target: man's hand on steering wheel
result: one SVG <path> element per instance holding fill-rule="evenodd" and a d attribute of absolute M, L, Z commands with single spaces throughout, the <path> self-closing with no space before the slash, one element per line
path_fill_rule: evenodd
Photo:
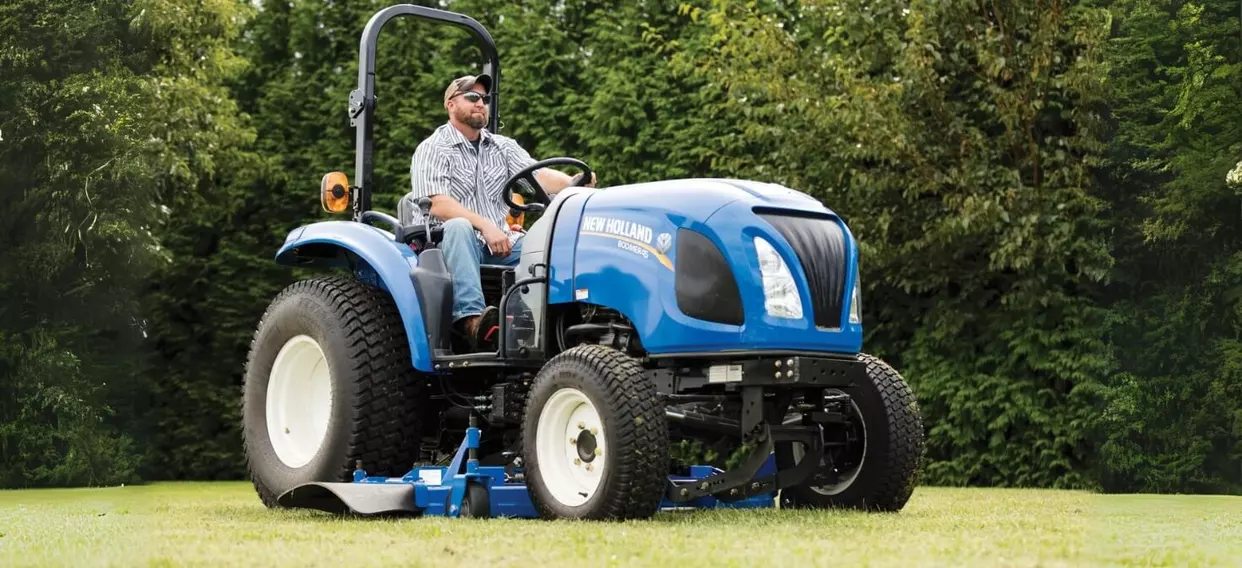
<path fill-rule="evenodd" d="M 571 187 L 576 186 L 586 187 L 590 187 L 594 188 L 596 183 L 596 178 L 594 172 L 590 172 L 590 182 L 585 184 L 581 183 L 583 178 L 583 173 L 576 174 L 571 180 L 570 185 Z"/>

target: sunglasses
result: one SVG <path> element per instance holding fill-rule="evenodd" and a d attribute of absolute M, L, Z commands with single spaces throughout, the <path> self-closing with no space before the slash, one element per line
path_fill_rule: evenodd
<path fill-rule="evenodd" d="M 465 99 L 471 104 L 479 102 L 481 99 L 486 104 L 490 104 L 491 99 L 490 95 L 482 95 L 474 91 L 470 91 L 457 95 Z"/>

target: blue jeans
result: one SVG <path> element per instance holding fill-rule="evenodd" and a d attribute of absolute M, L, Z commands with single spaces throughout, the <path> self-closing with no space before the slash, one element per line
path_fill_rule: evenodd
<path fill-rule="evenodd" d="M 443 236 L 439 246 L 444 252 L 446 263 L 452 275 L 454 296 L 452 318 L 454 322 L 464 317 L 479 315 L 485 306 L 481 285 L 480 264 L 491 264 L 516 265 L 519 261 L 523 237 L 519 237 L 513 244 L 511 253 L 504 257 L 493 256 L 488 250 L 485 243 L 479 240 L 473 227 L 468 220 L 461 218 L 447 220 L 443 225 Z"/>

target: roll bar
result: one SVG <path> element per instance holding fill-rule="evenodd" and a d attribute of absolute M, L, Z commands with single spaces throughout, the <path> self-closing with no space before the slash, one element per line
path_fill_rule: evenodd
<path fill-rule="evenodd" d="M 373 127 L 376 104 L 375 91 L 375 74 L 376 44 L 382 27 L 397 16 L 409 16 L 465 28 L 478 40 L 486 60 L 483 71 L 492 77 L 491 100 L 488 129 L 496 133 L 499 115 L 500 65 L 495 42 L 488 31 L 477 21 L 466 15 L 409 4 L 400 4 L 388 7 L 376 13 L 368 22 L 363 31 L 360 42 L 357 88 L 350 93 L 348 104 L 350 124 L 356 128 L 355 185 L 358 190 L 353 192 L 353 216 L 355 221 L 361 221 L 363 213 L 371 209 L 373 161 Z M 452 78 L 445 77 L 445 84 Z"/>

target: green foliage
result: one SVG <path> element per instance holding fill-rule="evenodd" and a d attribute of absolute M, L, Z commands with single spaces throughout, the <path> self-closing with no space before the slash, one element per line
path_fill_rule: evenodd
<path fill-rule="evenodd" d="M 240 454 L 240 373 L 253 329 L 265 306 L 291 276 L 271 259 L 294 220 L 307 216 L 316 203 L 315 186 L 303 179 L 299 200 L 280 198 L 283 184 L 288 183 L 287 152 L 277 148 L 284 136 L 265 139 L 265 124 L 255 118 L 246 98 L 236 96 L 256 74 L 264 72 L 267 62 L 239 48 L 242 15 L 247 17 L 249 30 L 273 13 L 244 11 L 233 1 L 200 6 L 197 16 L 214 35 L 194 36 L 202 52 L 214 54 L 216 60 L 196 70 L 209 80 L 197 87 L 215 104 L 184 111 L 183 120 L 209 127 L 196 133 L 199 138 L 178 141 L 182 146 L 207 146 L 218 149 L 213 162 L 193 171 L 187 191 L 173 192 L 169 207 L 173 212 L 159 230 L 167 261 L 149 278 L 144 308 L 150 324 L 148 344 L 151 348 L 145 366 L 151 405 L 141 424 L 148 450 L 160 459 L 144 472 L 146 478 L 236 479 L 245 473 Z M 305 133 L 289 133 L 291 139 L 315 139 Z"/>
<path fill-rule="evenodd" d="M 132 481 L 141 461 L 134 424 L 146 404 L 141 362 L 142 343 L 151 323 L 141 318 L 144 277 L 169 257 L 157 234 L 166 219 L 178 217 L 184 193 L 213 172 L 214 162 L 227 148 L 243 143 L 218 78 L 239 62 L 229 55 L 227 31 L 235 13 L 232 2 L 23 0 L 0 7 L 0 27 L 7 39 L 0 53 L 0 89 L 8 95 L 0 103 L 0 169 L 4 174 L 0 230 L 7 244 L 0 252 L 0 290 L 6 299 L 0 306 L 0 371 L 6 396 L 0 406 L 0 486 L 108 484 Z"/>
<path fill-rule="evenodd" d="M 743 135 L 763 146 L 763 153 L 733 158 L 763 163 L 765 176 L 812 193 L 843 215 L 862 243 L 869 346 L 898 363 L 915 388 L 929 427 L 929 483 L 1082 486 L 1090 445 L 1086 428 L 1096 405 L 1094 394 L 1111 364 L 1102 338 L 1106 314 L 1090 301 L 1090 290 L 1105 278 L 1111 262 L 1094 219 L 1104 208 L 1090 193 L 1088 165 L 1098 150 L 1096 104 L 1101 93 L 1099 61 L 1105 27 L 1101 13 L 1055 2 L 1041 8 L 1032 3 L 828 2 L 742 6 L 722 1 L 707 7 L 686 7 L 687 14 L 712 24 L 716 41 L 698 64 L 700 71 L 728 88 L 729 106 L 747 117 Z"/>
<path fill-rule="evenodd" d="M 1237 1 L 1184 2 L 1117 0 L 1111 8 L 1118 25 L 1108 52 L 1114 125 L 1102 187 L 1116 211 L 1112 225 L 1119 268 L 1109 296 L 1118 321 L 1112 336 L 1120 366 L 1107 388 L 1108 407 L 1102 424 L 1101 469 L 1105 489 L 1116 491 L 1175 492 L 1242 492 L 1242 346 L 1242 262 L 1241 195 L 1226 181 L 1242 150 L 1242 25 Z"/>
<path fill-rule="evenodd" d="M 0 251 L 0 357 L 0 387 L 5 395 L 0 402 L 0 486 L 103 484 L 129 480 L 136 458 L 128 440 L 117 431 L 113 407 L 132 372 L 140 330 L 134 318 L 139 275 L 149 265 L 155 244 L 145 225 L 156 215 L 149 188 L 156 167 L 145 144 L 152 135 L 141 48 L 123 18 L 123 2 L 43 1 L 22 0 L 0 7 L 0 28 L 6 38 L 0 60 L 0 169 L 5 181 L 0 187 L 0 235 L 6 244 Z"/>
<path fill-rule="evenodd" d="M 84 375 L 81 363 L 73 352 L 57 344 L 56 337 L 40 326 L 20 336 L 0 333 L 0 338 L 5 346 L 0 352 L 9 373 L 6 391 L 14 397 L 4 402 L 4 421 L 0 423 L 0 487 L 19 487 L 35 485 L 71 486 L 111 484 L 133 480 L 137 459 L 131 441 L 127 436 L 116 437 L 116 431 L 105 422 L 112 417 L 111 409 L 102 402 L 105 384 L 92 384 L 91 376 Z"/>

